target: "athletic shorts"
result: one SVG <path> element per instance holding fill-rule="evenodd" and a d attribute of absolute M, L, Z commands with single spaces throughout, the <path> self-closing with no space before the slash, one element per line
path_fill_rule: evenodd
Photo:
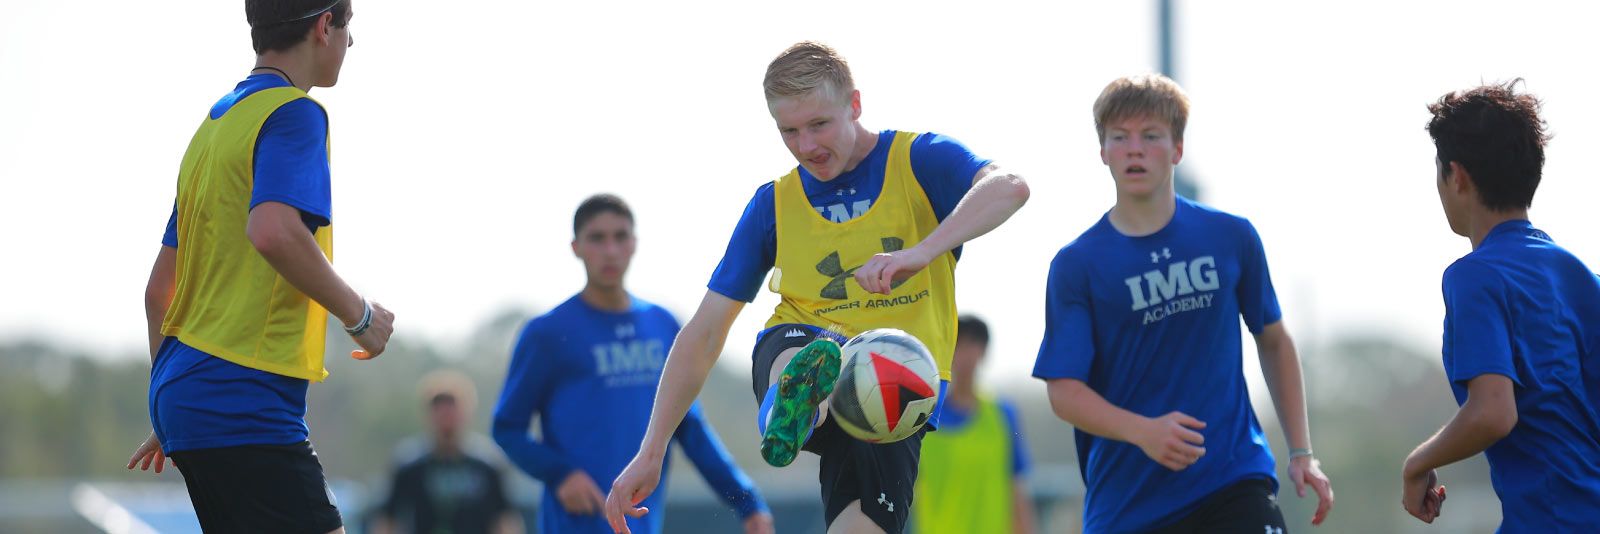
<path fill-rule="evenodd" d="M 1251 478 L 1236 483 L 1209 496 L 1198 509 L 1175 523 L 1156 530 L 1152 534 L 1214 534 L 1253 533 L 1286 534 L 1285 521 L 1274 494 L 1274 483 L 1262 478 Z"/>
<path fill-rule="evenodd" d="M 342 520 L 318 459 L 309 441 L 285 445 L 249 445 L 176 451 L 170 456 L 182 474 L 203 531 L 209 533 L 250 533 L 323 534 L 342 528 Z"/>
<path fill-rule="evenodd" d="M 860 501 L 860 510 L 886 533 L 900 533 L 906 530 L 920 455 L 920 447 L 926 428 L 901 441 L 882 444 L 867 443 L 850 436 L 830 417 L 814 430 L 802 449 L 820 456 L 819 480 L 826 524 L 831 525 L 852 501 Z M 798 348 L 821 336 L 827 336 L 843 344 L 843 337 L 817 327 L 796 324 L 775 326 L 760 333 L 754 351 L 753 386 L 758 405 L 769 388 L 770 371 L 778 355 L 789 348 Z"/>

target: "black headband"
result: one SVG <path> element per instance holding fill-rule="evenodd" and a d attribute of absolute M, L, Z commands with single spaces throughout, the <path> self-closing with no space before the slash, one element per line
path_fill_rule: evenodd
<path fill-rule="evenodd" d="M 330 10 L 339 4 L 342 0 L 335 0 L 326 6 L 296 17 L 283 20 L 260 24 L 252 23 L 252 27 L 276 25 L 303 20 L 320 15 Z"/>

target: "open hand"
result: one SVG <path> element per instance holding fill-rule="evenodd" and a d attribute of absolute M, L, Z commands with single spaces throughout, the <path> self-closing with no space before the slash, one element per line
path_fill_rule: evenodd
<path fill-rule="evenodd" d="M 1334 495 L 1329 478 L 1320 470 L 1320 462 L 1312 456 L 1307 455 L 1292 458 L 1289 463 L 1289 475 L 1296 489 L 1297 496 L 1304 499 L 1306 486 L 1309 484 L 1318 497 L 1318 505 L 1311 519 L 1311 525 L 1316 526 L 1321 524 L 1331 510 L 1334 503 Z"/>

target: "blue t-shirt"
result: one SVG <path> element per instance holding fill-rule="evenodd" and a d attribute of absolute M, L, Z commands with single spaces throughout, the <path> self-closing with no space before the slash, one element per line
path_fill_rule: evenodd
<path fill-rule="evenodd" d="M 246 367 L 212 356 L 169 337 L 162 344 L 152 369 L 149 401 L 153 427 L 166 453 L 183 450 L 256 444 L 287 444 L 306 440 L 309 432 L 305 423 L 307 381 Z M 322 108 L 306 98 L 283 104 L 265 122 L 256 141 L 251 207 L 265 201 L 277 201 L 296 207 L 310 230 L 331 222 L 331 193 L 327 149 L 327 118 Z M 220 118 L 233 104 L 258 91 L 289 84 L 272 73 L 248 76 L 210 109 L 210 118 Z M 166 246 L 179 247 L 175 204 L 161 242 Z"/>
<path fill-rule="evenodd" d="M 576 516 L 567 514 L 556 497 L 556 489 L 571 471 L 581 468 L 605 492 L 635 454 L 647 428 L 664 362 L 680 326 L 665 309 L 635 298 L 628 312 L 608 312 L 591 307 L 577 295 L 526 325 L 517 342 L 493 420 L 493 436 L 515 465 L 546 484 L 539 518 L 539 532 L 612 532 L 602 515 Z M 743 517 L 767 509 L 753 483 L 734 463 L 695 403 L 673 436 L 713 490 Z M 652 511 L 641 519 L 627 518 L 630 531 L 644 533 L 660 533 L 668 465 L 663 466 L 661 485 L 640 504 Z M 528 432 L 534 415 L 539 416 L 540 438 L 536 439 Z"/>
<path fill-rule="evenodd" d="M 1468 381 L 1483 374 L 1501 374 L 1513 380 L 1518 419 L 1511 432 L 1485 450 L 1493 486 L 1502 503 L 1502 532 L 1593 533 L 1600 524 L 1600 364 L 1600 280 L 1582 262 L 1524 219 L 1498 224 L 1473 251 L 1445 270 L 1442 287 L 1446 310 L 1442 358 L 1457 403 L 1466 403 Z"/>
<path fill-rule="evenodd" d="M 1253 334 L 1281 319 L 1260 238 L 1249 221 L 1178 197 L 1173 219 L 1161 230 L 1148 236 L 1128 237 L 1113 229 L 1108 215 L 1058 252 L 1051 265 L 1048 278 L 1045 331 L 1033 375 L 1046 380 L 1068 378 L 1082 381 L 1112 404 L 1150 418 L 1178 410 L 1203 422 L 1206 454 L 1184 471 L 1171 471 L 1147 457 L 1137 445 L 1075 431 L 1078 456 L 1086 486 L 1084 531 L 1089 533 L 1142 531 L 1161 527 L 1190 513 L 1213 493 L 1246 478 L 1270 479 L 1276 488 L 1273 457 L 1250 403 L 1242 366 L 1240 317 Z"/>
<path fill-rule="evenodd" d="M 746 207 L 734 231 L 724 256 L 712 276 L 708 288 L 729 298 L 749 303 L 754 300 L 767 274 L 774 265 L 777 246 L 775 212 L 775 195 L 772 182 L 760 186 Z M 992 162 L 975 155 L 964 145 L 951 137 L 925 132 L 916 138 L 909 149 L 912 171 L 931 204 L 937 220 L 943 221 L 971 188 L 977 172 Z M 887 130 L 880 132 L 877 144 L 857 166 L 829 181 L 819 181 L 802 167 L 798 167 L 802 186 L 813 207 L 822 215 L 835 223 L 847 221 L 866 212 L 882 191 L 888 156 L 896 131 Z M 958 246 L 954 253 L 958 259 L 961 251 Z"/>
<path fill-rule="evenodd" d="M 1011 472 L 1014 477 L 1026 475 L 1031 463 L 1025 445 L 1022 440 L 1020 426 L 1015 406 L 1004 399 L 995 401 L 1004 417 L 1012 452 Z M 974 413 L 963 411 L 952 402 L 945 402 L 941 405 L 939 419 L 939 429 L 959 433 L 971 420 Z"/>

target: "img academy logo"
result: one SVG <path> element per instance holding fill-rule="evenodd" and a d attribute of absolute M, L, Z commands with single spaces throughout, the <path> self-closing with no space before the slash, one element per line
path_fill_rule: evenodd
<path fill-rule="evenodd" d="M 1215 296 L 1214 291 L 1221 287 L 1214 256 L 1207 255 L 1171 263 L 1163 270 L 1158 268 L 1123 280 L 1132 297 L 1132 311 L 1143 312 L 1142 325 L 1161 321 L 1172 315 L 1211 307 Z M 1162 259 L 1171 259 L 1170 249 L 1150 252 L 1152 263 L 1158 263 Z"/>

